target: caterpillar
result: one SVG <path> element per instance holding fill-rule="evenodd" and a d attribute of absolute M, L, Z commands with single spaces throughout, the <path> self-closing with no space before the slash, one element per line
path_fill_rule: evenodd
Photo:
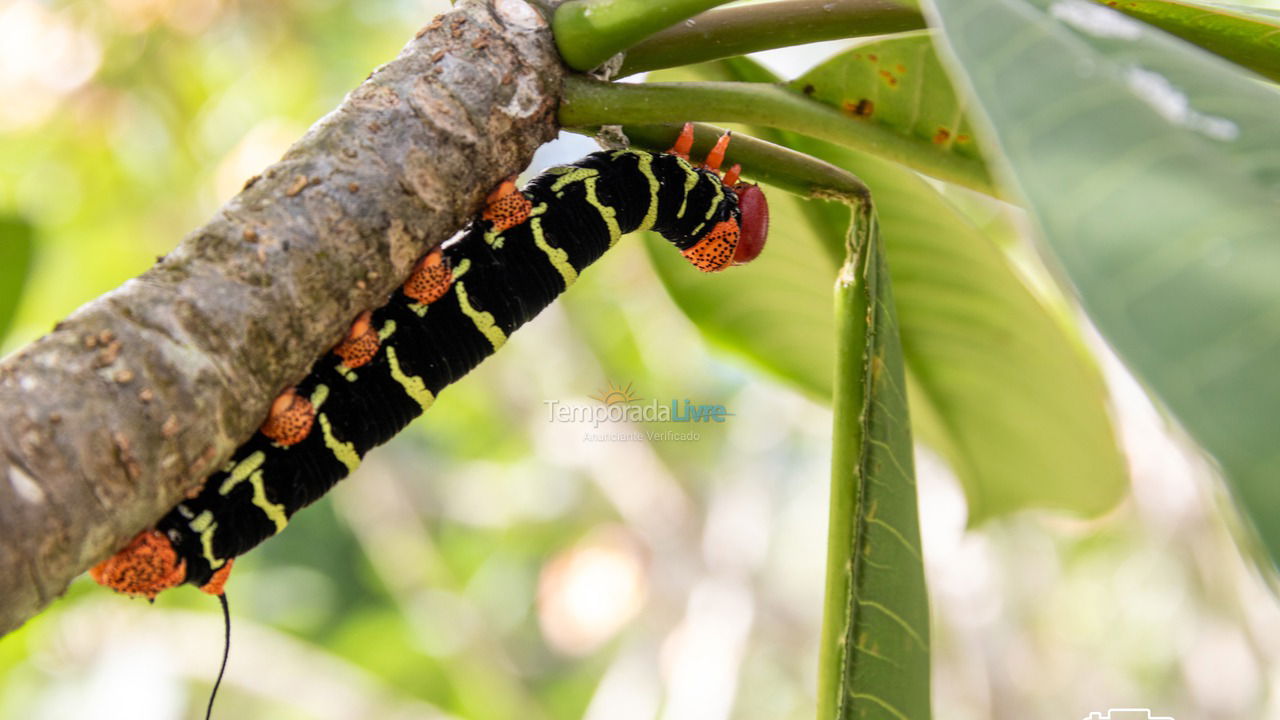
<path fill-rule="evenodd" d="M 356 467 L 368 450 L 389 440 L 431 405 L 441 390 L 465 375 L 550 303 L 625 233 L 654 229 L 699 270 L 713 272 L 754 259 L 764 247 L 768 226 L 767 201 L 758 186 L 739 181 L 740 165 L 718 174 L 731 135 L 724 133 L 701 166 L 689 162 L 694 126 L 686 124 L 674 146 L 664 154 L 634 149 L 595 152 L 574 163 L 549 169 L 519 191 L 509 178 L 489 195 L 485 209 L 461 236 L 423 256 L 385 306 L 359 315 L 343 340 L 315 364 L 306 378 L 277 397 L 260 429 L 205 484 L 197 496 L 181 501 L 152 528 L 137 534 L 126 547 L 89 571 L 95 581 L 120 592 L 154 599 L 161 591 L 185 583 L 220 597 L 234 559 L 284 528 L 293 514 L 319 498 Z"/>

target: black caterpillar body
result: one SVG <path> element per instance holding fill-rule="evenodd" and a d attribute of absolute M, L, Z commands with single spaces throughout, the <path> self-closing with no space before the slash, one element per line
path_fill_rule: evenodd
<path fill-rule="evenodd" d="M 354 469 L 366 452 L 391 438 L 431 405 L 440 391 L 470 371 L 505 342 L 508 336 L 546 307 L 623 234 L 643 229 L 657 230 L 701 270 L 719 270 L 734 262 L 745 207 L 763 206 L 763 195 L 751 184 L 726 185 L 715 170 L 695 166 L 679 155 L 633 150 L 596 152 L 571 165 L 551 168 L 520 191 L 508 182 L 492 196 L 487 211 L 458 238 L 421 259 L 409 279 L 384 306 L 358 318 L 346 340 L 317 362 L 302 383 L 279 396 L 266 423 L 221 470 L 211 475 L 200 493 L 173 508 L 150 533 L 149 553 L 173 550 L 172 566 L 147 583 L 103 567 L 115 560 L 125 563 L 143 537 L 95 570 L 99 581 L 126 592 L 153 596 L 166 587 L 187 582 L 219 595 L 230 561 L 281 530 L 295 512 L 316 500 Z"/>

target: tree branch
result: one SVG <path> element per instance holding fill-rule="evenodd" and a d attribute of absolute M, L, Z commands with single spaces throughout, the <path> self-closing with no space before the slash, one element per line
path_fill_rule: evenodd
<path fill-rule="evenodd" d="M 276 393 L 304 376 L 312 362 L 336 342 L 359 311 L 381 305 L 420 254 L 444 241 L 476 213 L 489 189 L 527 164 L 535 148 L 556 134 L 555 112 L 564 72 L 544 19 L 522 0 L 473 0 L 434 20 L 390 63 L 378 69 L 271 167 L 146 273 L 78 310 L 50 333 L 0 362 L 0 634 L 15 628 L 64 591 L 70 581 L 165 513 L 253 433 Z"/>

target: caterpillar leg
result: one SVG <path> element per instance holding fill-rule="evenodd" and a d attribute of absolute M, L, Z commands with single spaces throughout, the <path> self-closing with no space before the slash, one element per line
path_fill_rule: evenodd
<path fill-rule="evenodd" d="M 332 352 L 342 360 L 342 365 L 349 369 L 354 369 L 364 366 L 376 356 L 380 345 L 378 333 L 372 326 L 372 311 L 365 311 L 356 318 L 349 330 L 346 338 L 333 348 Z"/>
<path fill-rule="evenodd" d="M 90 569 L 90 577 L 96 582 L 119 592 L 134 596 L 142 596 L 153 600 L 161 591 L 177 586 L 186 580 L 185 564 L 179 557 L 168 537 L 156 530 L 148 530 L 140 533 L 122 550 Z"/>
<path fill-rule="evenodd" d="M 683 127 L 679 136 L 673 145 L 667 152 L 688 161 L 694 138 L 694 128 L 693 123 L 687 122 Z"/>
<path fill-rule="evenodd" d="M 298 394 L 295 388 L 291 387 L 282 392 L 273 403 L 268 416 L 259 429 L 262 434 L 281 446 L 290 446 L 302 441 L 309 435 L 315 421 L 316 411 L 308 399 Z"/>
<path fill-rule="evenodd" d="M 716 143 L 708 154 L 704 167 L 718 172 L 720 167 L 723 162 L 727 148 L 732 137 L 731 131 L 727 131 L 719 137 Z"/>
<path fill-rule="evenodd" d="M 489 234 L 497 235 L 524 222 L 529 216 L 533 205 L 515 184 L 515 176 L 510 176 L 488 195 L 485 208 L 481 215 L 482 219 L 493 224 Z"/>
<path fill-rule="evenodd" d="M 694 123 L 685 123 L 676 141 L 667 152 L 689 161 L 694 138 Z M 732 131 L 726 131 L 719 139 L 708 155 L 702 166 L 714 171 L 719 171 L 724 159 L 727 148 L 732 136 Z M 736 165 L 730 170 L 731 176 L 726 176 L 725 184 L 731 186 L 737 180 L 741 167 Z"/>
<path fill-rule="evenodd" d="M 734 164 L 726 173 L 723 178 L 723 184 L 728 187 L 732 187 L 737 184 L 740 178 L 741 169 L 742 169 L 740 164 Z"/>
<path fill-rule="evenodd" d="M 440 249 L 436 248 L 424 256 L 416 265 L 402 287 L 404 295 L 423 305 L 428 305 L 438 300 L 447 293 L 453 282 L 452 270 Z"/>
<path fill-rule="evenodd" d="M 234 558 L 226 560 L 225 564 L 215 572 L 207 583 L 199 588 L 203 592 L 217 596 L 223 595 L 225 585 L 229 577 L 230 572 L 234 562 Z"/>

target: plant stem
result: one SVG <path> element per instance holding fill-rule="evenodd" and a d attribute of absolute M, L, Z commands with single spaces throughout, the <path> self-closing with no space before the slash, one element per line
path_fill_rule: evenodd
<path fill-rule="evenodd" d="M 845 170 L 813 157 L 785 147 L 744 135 L 734 135 L 727 152 L 723 167 L 738 163 L 743 164 L 743 176 L 804 197 L 841 201 L 868 196 L 868 190 L 858 178 Z M 630 125 L 623 127 L 623 132 L 633 145 L 659 151 L 669 148 L 678 136 L 681 125 Z M 711 149 L 722 130 L 711 125 L 695 124 L 695 144 L 690 157 L 700 157 Z M 582 129 L 583 134 L 591 134 L 590 129 Z"/>
<path fill-rule="evenodd" d="M 640 72 L 701 62 L 775 48 L 820 41 L 900 32 L 925 28 L 927 24 L 919 11 L 904 7 L 890 0 L 789 0 L 715 10 L 699 15 L 687 22 L 670 27 L 648 38 L 628 50 L 619 77 Z"/>
<path fill-rule="evenodd" d="M 628 123 L 658 123 L 674 118 L 761 125 L 792 131 L 881 156 L 937 178 L 953 182 L 987 194 L 996 195 L 995 185 L 982 162 L 950 153 L 931 143 L 904 135 L 874 123 L 844 115 L 839 110 L 769 83 L 704 82 L 684 83 L 610 84 L 571 75 L 566 79 L 559 117 L 561 124 L 568 127 Z"/>
<path fill-rule="evenodd" d="M 552 28 L 561 56 L 570 67 L 582 71 L 590 70 L 656 32 L 730 0 L 569 0 L 557 8 L 552 21 Z"/>

